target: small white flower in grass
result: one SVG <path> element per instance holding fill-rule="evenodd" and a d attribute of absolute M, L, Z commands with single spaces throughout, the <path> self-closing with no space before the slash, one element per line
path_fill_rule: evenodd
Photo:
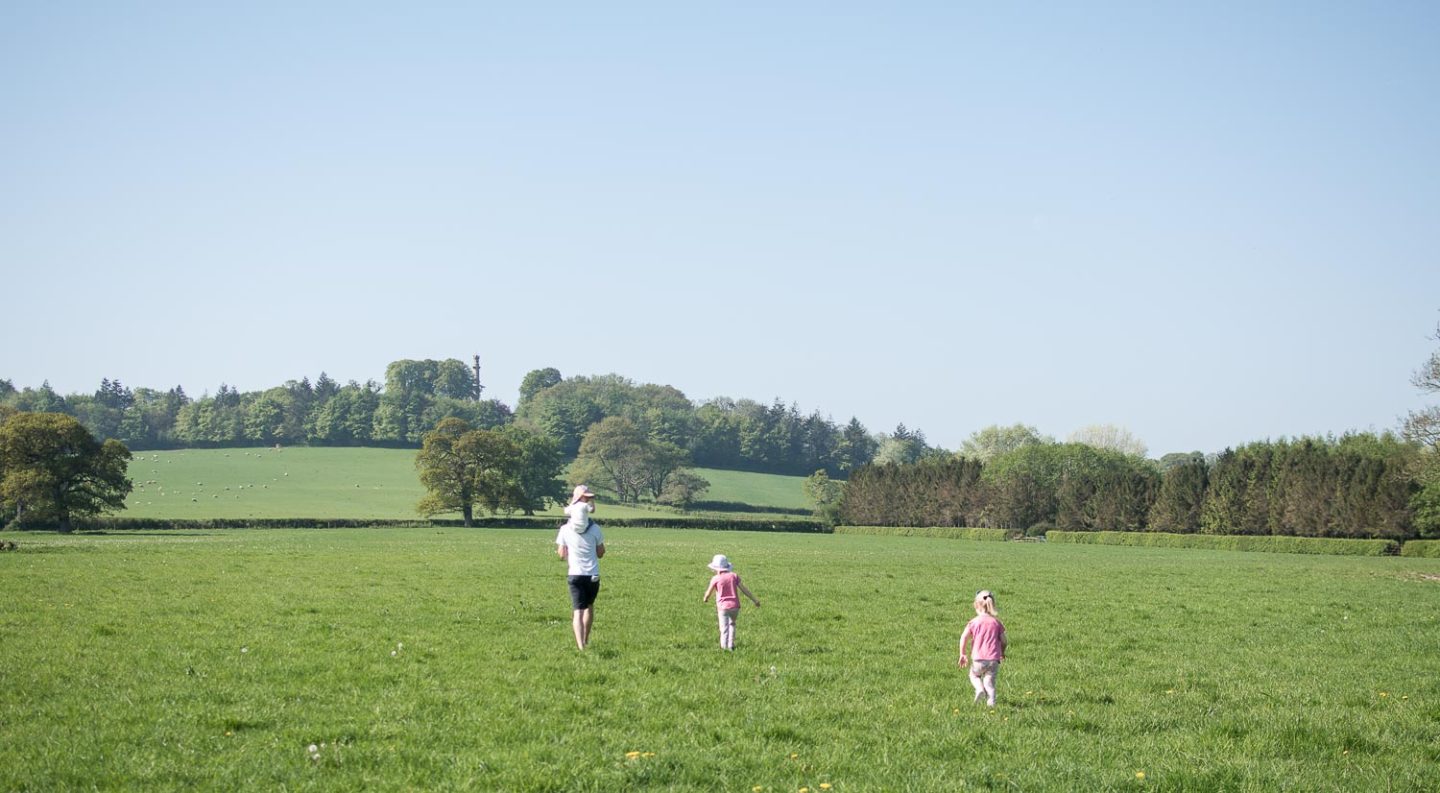
<path fill-rule="evenodd" d="M 398 652 L 393 650 L 389 653 L 392 657 L 396 657 Z"/>
<path fill-rule="evenodd" d="M 312 754 L 318 753 L 319 750 L 319 746 L 315 744 L 311 744 L 308 748 L 308 752 Z"/>
<path fill-rule="evenodd" d="M 248 647 L 241 646 L 243 647 L 240 650 L 241 653 L 244 654 L 248 653 Z"/>

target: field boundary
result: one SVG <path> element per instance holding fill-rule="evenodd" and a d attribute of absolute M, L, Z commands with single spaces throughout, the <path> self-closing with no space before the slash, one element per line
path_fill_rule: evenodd
<path fill-rule="evenodd" d="M 1400 551 L 1400 556 L 1416 558 L 1440 558 L 1440 540 L 1410 540 L 1403 544 Z"/>
<path fill-rule="evenodd" d="M 1006 541 L 1010 532 L 1004 529 L 959 527 L 898 527 L 876 526 L 846 526 L 835 526 L 834 534 L 918 537 L 975 540 L 980 541 Z"/>
<path fill-rule="evenodd" d="M 1176 534 L 1157 532 L 1131 532 L 1109 531 L 1083 532 L 1051 530 L 1046 534 L 1047 541 L 1074 544 L 1095 544 L 1146 547 L 1206 549 L 1215 550 L 1357 556 L 1388 556 L 1400 553 L 1400 543 L 1393 540 L 1325 538 L 1281 536 Z"/>
<path fill-rule="evenodd" d="M 186 519 L 97 517 L 74 520 L 75 531 L 165 531 L 298 528 L 303 529 L 464 527 L 461 519 L 373 519 L 351 518 L 240 518 Z M 640 517 L 636 518 L 617 518 L 601 521 L 601 526 L 629 528 L 664 528 L 727 531 L 786 532 L 793 533 L 828 533 L 832 530 L 822 522 L 811 520 L 749 520 L 700 517 Z M 562 520 L 556 517 L 501 516 L 474 518 L 472 528 L 505 528 L 556 529 Z M 54 531 L 55 525 L 38 524 L 33 526 L 13 527 L 23 531 Z"/>

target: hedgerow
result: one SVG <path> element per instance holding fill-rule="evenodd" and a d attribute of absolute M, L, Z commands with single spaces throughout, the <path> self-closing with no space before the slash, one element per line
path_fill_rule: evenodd
<path fill-rule="evenodd" d="M 1404 543 L 1401 548 L 1400 555 L 1406 557 L 1431 558 L 1440 558 L 1440 540 L 1412 540 Z"/>
<path fill-rule="evenodd" d="M 1003 541 L 1007 539 L 1007 531 L 1003 529 L 951 527 L 905 527 L 883 526 L 836 526 L 832 532 L 836 534 L 918 537 L 961 539 L 984 541 Z"/>
<path fill-rule="evenodd" d="M 298 528 L 321 529 L 381 527 L 404 528 L 459 527 L 464 523 L 457 519 L 409 520 L 385 519 L 303 518 L 180 519 L 97 517 L 75 521 L 75 529 L 81 531 L 186 530 Z M 612 518 L 601 523 L 608 527 L 667 528 L 731 531 L 825 533 L 831 531 L 823 523 L 811 520 L 740 520 L 700 517 L 658 517 L 654 518 Z M 516 528 L 555 529 L 559 524 L 559 518 L 514 516 L 477 518 L 472 521 L 474 528 Z M 46 524 L 24 527 L 28 529 L 54 529 Z"/>
<path fill-rule="evenodd" d="M 1373 556 L 1393 555 L 1399 551 L 1399 543 L 1392 540 L 1321 538 L 1280 536 L 1175 534 L 1154 532 L 1120 532 L 1114 531 L 1076 532 L 1048 531 L 1047 540 L 1051 542 L 1177 548 L 1334 555 Z"/>

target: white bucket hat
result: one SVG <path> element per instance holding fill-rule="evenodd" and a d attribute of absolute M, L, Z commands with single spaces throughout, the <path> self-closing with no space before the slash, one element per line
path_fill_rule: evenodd
<path fill-rule="evenodd" d="M 718 572 L 725 571 L 731 571 L 732 566 L 725 554 L 716 554 L 711 562 L 707 566 L 708 568 Z"/>

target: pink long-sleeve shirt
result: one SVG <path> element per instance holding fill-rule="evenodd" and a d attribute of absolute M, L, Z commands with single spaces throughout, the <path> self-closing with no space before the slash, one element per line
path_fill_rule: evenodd
<path fill-rule="evenodd" d="M 974 660 L 1002 660 L 1004 656 L 1005 630 L 999 619 L 987 614 L 978 615 L 967 624 L 960 639 L 960 650 L 963 656 L 967 639 L 973 640 L 973 651 L 969 656 Z"/>

